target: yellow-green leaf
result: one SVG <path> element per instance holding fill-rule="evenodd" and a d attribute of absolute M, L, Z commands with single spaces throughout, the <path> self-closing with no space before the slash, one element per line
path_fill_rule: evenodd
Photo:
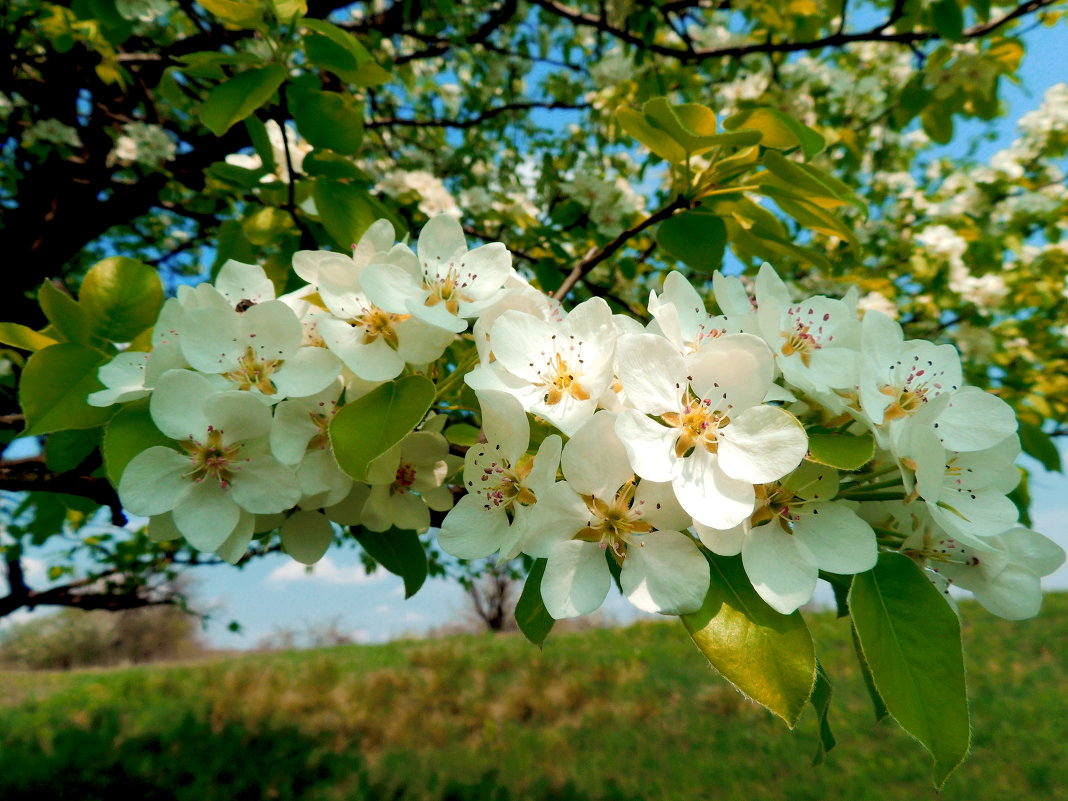
<path fill-rule="evenodd" d="M 270 100 L 286 78 L 286 71 L 283 65 L 275 63 L 261 68 L 249 69 L 214 87 L 208 95 L 200 109 L 200 119 L 215 135 L 220 136 L 236 123 L 247 117 Z"/>
<path fill-rule="evenodd" d="M 31 351 L 36 351 L 57 343 L 54 339 L 23 325 L 15 323 L 0 323 L 0 343 L 22 350 Z"/>
<path fill-rule="evenodd" d="M 164 296 L 161 280 L 156 270 L 136 260 L 123 257 L 111 257 L 95 264 L 87 273 L 80 289 L 79 302 L 84 309 L 93 335 L 113 342 L 128 342 L 153 325 L 163 304 Z"/>
<path fill-rule="evenodd" d="M 710 587 L 703 606 L 698 612 L 681 617 L 695 643 L 716 670 L 745 695 L 766 707 L 793 728 L 812 693 L 816 677 L 816 664 L 812 640 L 806 625 L 799 612 L 784 616 L 768 606 L 752 587 L 740 558 L 705 554 L 710 564 Z"/>

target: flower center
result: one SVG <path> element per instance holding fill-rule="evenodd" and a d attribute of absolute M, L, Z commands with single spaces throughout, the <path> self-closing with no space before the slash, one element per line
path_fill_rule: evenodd
<path fill-rule="evenodd" d="M 702 400 L 691 396 L 683 405 L 681 412 L 663 414 L 662 418 L 667 424 L 680 430 L 679 437 L 675 446 L 676 457 L 683 458 L 699 445 L 712 453 L 718 452 L 718 431 L 730 422 L 729 417 L 713 408 L 710 398 Z"/>
<path fill-rule="evenodd" d="M 450 314 L 457 315 L 460 302 L 472 302 L 474 300 L 464 292 L 470 284 L 460 273 L 460 268 L 450 263 L 449 267 L 444 276 L 434 276 L 424 273 L 424 287 L 430 294 L 424 304 L 431 307 L 443 302 Z M 469 274 L 466 278 L 474 277 Z"/>
<path fill-rule="evenodd" d="M 483 508 L 487 510 L 500 508 L 507 510 L 517 503 L 528 507 L 537 501 L 535 493 L 524 484 L 533 467 L 533 457 L 524 457 L 513 468 L 507 458 L 500 456 L 487 464 L 480 461 L 480 457 L 484 457 L 486 452 L 481 452 L 474 458 L 474 466 L 479 470 L 478 481 L 468 481 L 468 490 L 483 499 Z"/>
<path fill-rule="evenodd" d="M 781 332 L 781 336 L 786 340 L 781 350 L 784 356 L 798 354 L 804 366 L 809 367 L 812 352 L 821 348 L 820 344 L 810 332 L 810 326 L 797 321 L 793 330 Z"/>
<path fill-rule="evenodd" d="M 326 449 L 330 447 L 329 428 L 332 419 L 337 410 L 337 402 L 319 402 L 317 409 L 308 413 L 311 420 L 318 430 L 309 443 L 309 448 Z"/>
<path fill-rule="evenodd" d="M 407 494 L 414 483 L 416 478 L 416 468 L 411 464 L 402 462 L 398 467 L 394 481 L 390 487 L 390 494 Z"/>
<path fill-rule="evenodd" d="M 371 304 L 362 314 L 351 321 L 354 326 L 362 327 L 364 331 L 363 344 L 369 344 L 381 337 L 394 348 L 398 346 L 398 338 L 394 326 L 400 322 L 409 319 L 411 315 L 392 314 L 385 311 L 376 306 Z"/>
<path fill-rule="evenodd" d="M 889 385 L 883 386 L 879 391 L 893 399 L 884 414 L 884 422 L 911 416 L 917 412 L 927 401 L 927 386 L 922 384 L 911 389 L 908 385 L 901 387 L 897 387 Z"/>
<path fill-rule="evenodd" d="M 245 391 L 257 389 L 263 394 L 272 395 L 277 391 L 271 380 L 270 376 L 282 366 L 284 360 L 266 360 L 261 358 L 254 349 L 250 346 L 238 361 L 238 368 L 224 374 L 224 377 L 232 381 Z"/>
<path fill-rule="evenodd" d="M 626 557 L 626 548 L 630 543 L 631 535 L 653 531 L 652 525 L 642 519 L 644 500 L 634 504 L 635 482 L 632 478 L 619 489 L 610 504 L 594 496 L 582 496 L 590 513 L 587 526 L 576 534 L 576 539 L 600 543 L 602 549 L 609 550 L 620 563 Z"/>
<path fill-rule="evenodd" d="M 234 469 L 232 466 L 241 448 L 239 444 L 225 445 L 222 441 L 222 431 L 209 427 L 206 441 L 202 443 L 192 439 L 182 444 L 189 456 L 193 469 L 182 477 L 189 478 L 198 483 L 209 477 L 217 480 L 222 488 L 229 487 Z"/>

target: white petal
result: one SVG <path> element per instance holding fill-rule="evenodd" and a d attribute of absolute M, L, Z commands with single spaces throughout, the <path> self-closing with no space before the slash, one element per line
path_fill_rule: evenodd
<path fill-rule="evenodd" d="M 682 460 L 680 474 L 672 483 L 677 498 L 684 509 L 693 517 L 694 521 L 713 528 L 729 529 L 739 524 L 751 514 L 755 506 L 755 491 L 752 483 L 735 479 L 726 475 L 718 465 L 716 456 L 698 447 L 690 456 Z"/>
<path fill-rule="evenodd" d="M 814 557 L 798 539 L 784 531 L 775 521 L 753 529 L 743 544 L 742 555 L 744 568 L 758 594 L 773 608 L 783 614 L 789 614 L 810 600 L 817 584 L 818 570 Z"/>
<path fill-rule="evenodd" d="M 1015 565 L 1009 565 L 990 583 L 973 591 L 976 598 L 988 611 L 1003 618 L 1011 620 L 1020 620 L 1034 617 L 1040 610 L 1042 602 L 1042 592 L 1039 578 L 1035 574 L 1023 567 Z"/>
<path fill-rule="evenodd" d="M 947 405 L 939 416 L 935 425 L 936 431 L 947 448 L 954 451 L 975 451 L 993 447 L 1016 431 L 1017 423 L 1013 409 L 999 398 L 975 387 L 968 386 L 962 388 L 951 396 Z"/>
<path fill-rule="evenodd" d="M 1021 565 L 1041 577 L 1050 575 L 1064 564 L 1066 556 L 1064 549 L 1059 545 L 1040 533 L 1021 527 L 1017 527 L 1003 534 L 1001 539 L 1011 552 L 1013 562 Z"/>
<path fill-rule="evenodd" d="M 551 434 L 544 439 L 539 447 L 531 471 L 527 477 L 525 484 L 539 496 L 550 488 L 556 481 L 561 456 L 562 444 L 561 438 L 555 434 Z"/>
<path fill-rule="evenodd" d="M 320 347 L 302 347 L 294 356 L 287 360 L 273 376 L 273 382 L 281 397 L 306 397 L 317 393 L 324 389 L 337 379 L 340 373 L 341 365 L 337 357 L 328 350 Z"/>
<path fill-rule="evenodd" d="M 774 360 L 766 342 L 751 334 L 728 334 L 711 341 L 686 358 L 686 371 L 692 378 L 691 385 L 696 393 L 702 397 L 715 399 L 725 397 L 727 402 L 736 410 L 742 410 L 761 403 L 771 387 L 774 373 Z"/>
<path fill-rule="evenodd" d="M 719 463 L 725 473 L 734 478 L 757 484 L 777 480 L 798 466 L 807 452 L 808 440 L 805 430 L 793 415 L 777 407 L 769 406 L 754 406 L 731 418 L 730 424 L 723 429 L 719 437 Z"/>
<path fill-rule="evenodd" d="M 819 568 L 834 573 L 848 575 L 867 571 L 875 566 L 878 555 L 877 541 L 873 529 L 853 511 L 840 503 L 823 502 L 814 504 L 806 509 L 793 524 L 794 536 L 812 553 Z"/>
<path fill-rule="evenodd" d="M 558 482 L 543 493 L 531 510 L 529 524 L 521 545 L 523 552 L 535 557 L 547 557 L 554 546 L 561 541 L 570 539 L 590 522 L 590 511 L 577 493 L 565 482 Z"/>
<path fill-rule="evenodd" d="M 401 493 L 392 496 L 390 500 L 390 511 L 392 524 L 398 528 L 406 530 L 410 530 L 421 533 L 429 529 L 430 523 L 429 509 L 420 497 L 407 493 Z"/>
<path fill-rule="evenodd" d="M 192 546 L 202 551 L 214 551 L 227 539 L 239 522 L 240 510 L 227 490 L 220 487 L 218 482 L 207 479 L 194 485 L 188 496 L 173 512 L 174 524 Z"/>
<path fill-rule="evenodd" d="M 385 311 L 394 314 L 408 314 L 407 304 L 410 299 L 422 304 L 429 293 L 419 285 L 412 276 L 396 265 L 383 263 L 374 263 L 367 267 L 360 276 L 361 287 L 374 304 Z"/>
<path fill-rule="evenodd" d="M 709 565 L 692 539 L 679 532 L 666 530 L 635 537 L 635 542 L 628 547 L 621 573 L 620 580 L 622 591 L 635 606 L 647 612 L 676 615 L 690 613 L 701 608 L 709 585 Z"/>
<path fill-rule="evenodd" d="M 634 496 L 633 507 L 638 508 L 643 518 L 658 530 L 685 530 L 692 524 L 692 518 L 681 506 L 676 498 L 672 485 L 668 482 L 655 482 L 644 479 L 638 483 Z"/>
<path fill-rule="evenodd" d="M 596 611 L 606 599 L 611 583 L 611 574 L 605 559 L 605 554 L 597 543 L 570 540 L 556 543 L 550 552 L 541 584 L 542 597 L 548 612 L 555 619 L 574 617 Z"/>
<path fill-rule="evenodd" d="M 232 564 L 237 564 L 245 554 L 253 536 L 253 531 L 255 524 L 255 517 L 247 513 L 242 513 L 238 524 L 227 538 L 215 551 L 219 557 Z"/>
<path fill-rule="evenodd" d="M 184 500 L 192 488 L 192 482 L 182 476 L 191 471 L 193 466 L 189 457 L 170 448 L 162 446 L 154 446 L 135 456 L 126 466 L 119 482 L 118 491 L 124 507 L 134 514 L 148 516 L 159 515 L 172 510 Z"/>
<path fill-rule="evenodd" d="M 287 517 L 281 528 L 281 537 L 283 549 L 298 562 L 308 565 L 318 562 L 327 551 L 333 539 L 334 531 L 328 519 L 321 512 L 299 511 Z"/>
<path fill-rule="evenodd" d="M 486 390 L 476 392 L 481 411 L 482 427 L 487 443 L 501 446 L 501 451 L 513 466 L 526 451 L 529 444 L 530 427 L 526 414 L 521 404 L 512 396 L 501 391 Z"/>
<path fill-rule="evenodd" d="M 670 481 L 677 476 L 681 468 L 681 463 L 674 453 L 675 443 L 679 435 L 678 430 L 657 423 L 636 410 L 624 409 L 617 416 L 615 430 L 626 451 L 630 466 L 639 477 L 653 481 Z"/>
<path fill-rule="evenodd" d="M 191 437 L 199 441 L 205 437 L 210 422 L 203 411 L 204 403 L 214 391 L 214 386 L 205 375 L 186 370 L 173 370 L 162 376 L 150 400 L 150 413 L 155 424 L 166 436 L 176 440 L 187 440 Z"/>
<path fill-rule="evenodd" d="M 688 375 L 684 359 L 666 338 L 652 334 L 622 336 L 617 344 L 616 355 L 619 374 L 628 403 L 643 412 L 656 415 L 678 411 Z"/>
<path fill-rule="evenodd" d="M 301 489 L 292 469 L 283 465 L 271 456 L 264 454 L 251 457 L 242 464 L 240 472 L 234 474 L 231 487 L 231 492 L 235 503 L 242 508 L 254 514 L 269 514 L 281 512 L 294 506 L 300 499 Z"/>
<path fill-rule="evenodd" d="M 239 314 L 229 308 L 225 311 L 209 308 L 200 308 L 187 311 L 179 322 L 178 339 L 184 358 L 194 369 L 208 373 L 223 373 L 237 368 L 239 359 L 247 348 Z"/>
<path fill-rule="evenodd" d="M 467 495 L 462 497 L 447 515 L 442 523 L 437 542 L 445 552 L 462 559 L 477 559 L 487 557 L 499 550 L 509 534 L 509 524 L 507 515 L 503 509 L 485 509 L 476 495 Z"/>
<path fill-rule="evenodd" d="M 355 482 L 349 494 L 340 503 L 324 508 L 324 513 L 334 522 L 347 526 L 355 526 L 361 523 L 363 509 L 371 490 L 367 485 Z"/>
<path fill-rule="evenodd" d="M 250 347 L 262 360 L 287 360 L 293 357 L 300 346 L 303 338 L 303 327 L 295 312 L 282 301 L 273 300 L 253 306 L 241 315 L 240 325 L 244 344 L 242 350 Z"/>
<path fill-rule="evenodd" d="M 174 524 L 173 517 L 169 512 L 164 514 L 152 516 L 150 519 L 146 529 L 146 534 L 151 541 L 156 542 L 171 541 L 182 537 L 181 533 Z"/>
<path fill-rule="evenodd" d="M 393 326 L 397 336 L 397 355 L 406 363 L 417 365 L 429 364 L 439 358 L 455 337 L 453 332 L 428 323 L 414 317 L 397 323 Z"/>
<path fill-rule="evenodd" d="M 257 304 L 275 298 L 275 289 L 272 282 L 260 266 L 241 263 L 232 259 L 223 264 L 214 282 L 216 289 L 222 293 L 233 306 L 237 306 L 240 301 L 247 300 Z"/>
<path fill-rule="evenodd" d="M 724 530 L 716 529 L 694 522 L 693 527 L 703 544 L 712 552 L 724 556 L 732 556 L 740 554 L 746 537 L 750 531 L 748 520 L 732 528 Z"/>
<path fill-rule="evenodd" d="M 607 501 L 614 499 L 619 488 L 633 477 L 626 450 L 615 433 L 615 415 L 606 411 L 599 411 L 577 431 L 563 448 L 561 461 L 565 478 L 577 493 L 592 495 Z"/>
<path fill-rule="evenodd" d="M 459 254 L 466 252 L 467 247 L 462 227 L 456 219 L 446 214 L 439 214 L 429 220 L 420 231 L 417 244 L 417 250 L 420 261 L 424 264 L 436 269 L 439 262 L 447 262 Z"/>
<path fill-rule="evenodd" d="M 266 435 L 270 429 L 272 418 L 269 407 L 251 393 L 240 391 L 230 391 L 215 394 L 207 398 L 203 403 L 204 414 L 211 426 L 219 432 L 224 443 L 228 444 L 249 440 Z M 203 441 L 203 431 L 198 440 Z"/>
<path fill-rule="evenodd" d="M 271 452 L 282 464 L 295 465 L 302 460 L 311 440 L 319 434 L 320 430 L 312 418 L 305 401 L 283 401 L 275 407 L 275 412 L 270 431 Z"/>

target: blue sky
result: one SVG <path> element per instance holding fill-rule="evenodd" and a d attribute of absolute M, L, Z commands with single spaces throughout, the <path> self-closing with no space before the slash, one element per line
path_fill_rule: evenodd
<path fill-rule="evenodd" d="M 334 549 L 310 574 L 287 557 L 273 554 L 239 571 L 225 565 L 197 570 L 195 593 L 213 612 L 205 633 L 209 642 L 216 647 L 250 648 L 277 628 L 301 630 L 333 620 L 339 629 L 362 641 L 377 641 L 421 633 L 468 615 L 466 598 L 458 585 L 431 579 L 413 599 L 404 600 L 401 580 L 383 571 L 365 575 L 355 549 Z M 1006 86 L 1003 94 L 1010 112 L 994 126 L 992 140 L 980 142 L 976 156 L 984 160 L 1013 141 L 1018 118 L 1038 105 L 1047 87 L 1068 78 L 1064 66 L 1065 30 L 1063 25 L 1054 28 L 1038 27 L 1025 34 L 1028 51 L 1021 70 L 1021 84 Z M 1034 501 L 1034 527 L 1068 549 L 1068 476 L 1049 473 L 1029 460 L 1025 463 L 1032 471 L 1031 490 Z M 607 616 L 622 622 L 639 616 L 624 600 L 614 594 L 606 605 Z M 958 131 L 958 143 L 987 131 L 987 123 L 968 123 Z M 1045 582 L 1049 588 L 1068 589 L 1068 569 L 1063 568 Z M 945 151 L 947 155 L 963 154 L 967 146 L 957 143 Z M 226 628 L 232 619 L 243 625 L 242 633 L 232 633 Z M 1068 443 L 1061 446 L 1068 463 Z M 39 571 L 39 562 L 31 562 L 31 567 Z"/>

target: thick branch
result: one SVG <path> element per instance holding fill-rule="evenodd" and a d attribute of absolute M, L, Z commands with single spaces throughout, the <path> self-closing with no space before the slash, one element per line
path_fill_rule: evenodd
<path fill-rule="evenodd" d="M 633 227 L 622 232 L 605 247 L 590 254 L 574 267 L 564 279 L 561 285 L 552 295 L 557 298 L 562 298 L 574 287 L 576 283 L 598 265 L 612 256 L 626 244 L 628 240 L 647 228 L 668 218 L 676 211 L 680 209 L 689 208 L 690 202 L 685 196 L 679 195 L 669 204 Z"/>
<path fill-rule="evenodd" d="M 69 494 L 88 498 L 110 509 L 113 524 L 119 526 L 124 525 L 127 521 L 117 494 L 112 486 L 106 479 L 69 472 L 65 473 L 58 473 L 48 470 L 42 459 L 35 458 L 0 463 L 0 490 L 13 491 L 33 491 Z"/>
<path fill-rule="evenodd" d="M 884 32 L 893 25 L 894 14 L 885 22 L 869 30 L 855 33 L 838 32 L 818 39 L 798 42 L 784 41 L 774 42 L 768 41 L 730 47 L 693 50 L 645 42 L 641 36 L 627 29 L 614 26 L 604 17 L 587 13 L 551 0 L 530 0 L 533 4 L 556 16 L 569 20 L 576 25 L 594 28 L 627 43 L 654 53 L 684 62 L 698 62 L 706 59 L 728 57 L 738 58 L 746 55 L 762 53 L 787 53 L 842 46 L 850 43 L 870 41 L 911 45 L 941 38 L 938 32 L 930 30 L 910 31 L 890 33 Z M 982 37 L 1016 19 L 1053 4 L 1056 0 L 1030 0 L 998 18 L 966 29 L 963 34 L 965 39 Z"/>
<path fill-rule="evenodd" d="M 26 589 L 22 592 L 11 592 L 0 600 L 0 619 L 22 608 L 33 609 L 40 606 L 54 606 L 93 610 L 117 611 L 172 603 L 177 599 L 172 595 L 157 595 L 147 591 L 145 587 L 138 585 L 125 592 L 107 592 L 91 591 L 91 587 L 110 578 L 119 581 L 123 580 L 120 574 L 110 573 L 39 591 Z"/>

